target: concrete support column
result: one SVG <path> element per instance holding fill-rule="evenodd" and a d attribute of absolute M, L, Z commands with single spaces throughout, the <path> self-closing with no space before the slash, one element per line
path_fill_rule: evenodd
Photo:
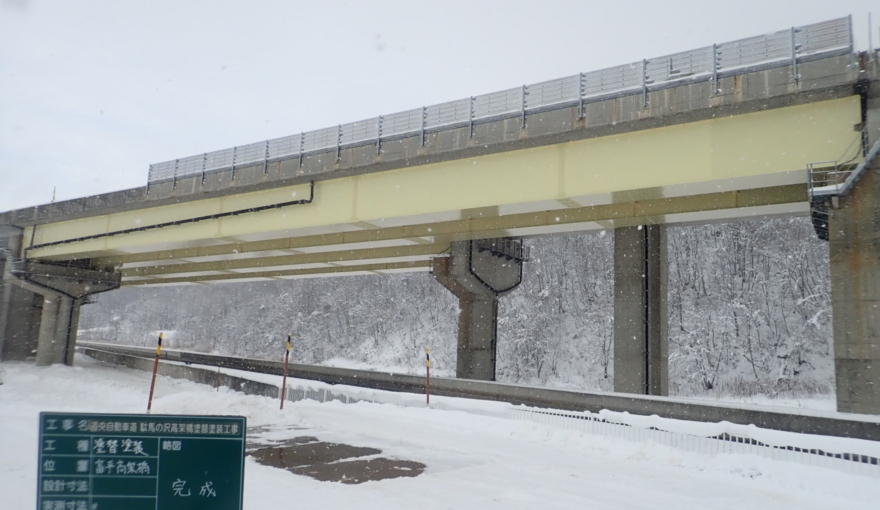
<path fill-rule="evenodd" d="M 45 366 L 53 364 L 63 364 L 72 365 L 81 304 L 80 300 L 61 295 L 45 296 L 40 325 L 36 361 L 36 365 Z"/>
<path fill-rule="evenodd" d="M 433 276 L 458 298 L 460 307 L 456 374 L 457 378 L 495 381 L 497 333 L 498 298 L 518 286 L 522 279 L 522 264 L 526 257 L 520 240 L 498 239 L 453 242 L 450 249 L 450 256 L 433 259 Z"/>
<path fill-rule="evenodd" d="M 24 360 L 36 353 L 43 298 L 39 295 L 20 288 L 0 278 L 0 360 Z M 0 260 L 0 275 L 4 269 L 5 261 Z"/>
<path fill-rule="evenodd" d="M 615 228 L 614 268 L 614 391 L 619 392 L 656 395 L 668 395 L 668 349 L 666 296 L 667 288 L 666 232 L 663 224 L 637 227 Z"/>
<path fill-rule="evenodd" d="M 485 380 L 495 380 L 497 337 L 497 321 L 498 299 L 496 295 L 476 294 L 469 293 L 459 298 L 460 309 L 456 372 L 458 378 L 463 378 Z"/>
<path fill-rule="evenodd" d="M 880 414 L 880 175 L 880 163 L 876 160 L 846 196 L 840 198 L 838 208 L 829 209 L 830 261 L 837 411 L 872 414 Z"/>
<path fill-rule="evenodd" d="M 832 201 L 828 211 L 828 225 L 834 353 L 837 405 L 837 411 L 871 414 L 880 414 L 880 174 L 880 157 L 875 157 L 847 194 Z M 856 88 L 862 99 L 866 147 L 870 149 L 880 140 L 880 87 L 876 81 L 862 81 Z M 878 66 L 877 61 L 867 65 Z"/>
<path fill-rule="evenodd" d="M 20 254 L 22 243 L 22 231 L 19 227 L 0 226 L 0 360 L 25 360 L 36 352 L 42 302 L 41 296 L 15 285 L 9 272 L 15 264 L 15 260 Z"/>

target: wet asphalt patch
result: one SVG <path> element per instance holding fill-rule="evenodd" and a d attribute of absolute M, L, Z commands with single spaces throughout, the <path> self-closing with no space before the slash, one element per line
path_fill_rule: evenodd
<path fill-rule="evenodd" d="M 258 437 L 264 433 L 280 431 L 270 427 L 250 428 L 247 449 L 249 455 L 262 464 L 287 470 L 295 474 L 307 476 L 320 481 L 331 481 L 352 484 L 403 477 L 414 477 L 424 472 L 426 465 L 418 462 L 380 457 L 381 450 L 338 443 L 323 442 L 312 436 L 300 436 L 277 440 Z"/>

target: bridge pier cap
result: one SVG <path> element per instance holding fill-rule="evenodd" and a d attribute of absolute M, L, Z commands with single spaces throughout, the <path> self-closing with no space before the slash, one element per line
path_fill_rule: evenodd
<path fill-rule="evenodd" d="M 451 242 L 449 257 L 433 258 L 433 276 L 459 299 L 458 338 L 456 373 L 457 378 L 493 381 L 496 375 L 497 331 L 498 298 L 519 286 L 522 281 L 523 262 L 527 259 L 527 253 L 520 239 L 498 238 Z"/>

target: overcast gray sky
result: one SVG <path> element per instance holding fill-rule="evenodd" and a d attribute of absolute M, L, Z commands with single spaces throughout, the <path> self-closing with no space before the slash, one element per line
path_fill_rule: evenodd
<path fill-rule="evenodd" d="M 874 7 L 874 45 L 878 45 L 878 3 L 867 0 L 740 1 L 722 2 L 668 0 L 651 2 L 532 0 L 357 1 L 35 0 L 0 0 L 0 211 L 49 202 L 57 185 L 57 201 L 146 185 L 148 164 L 540 81 L 852 14 L 859 49 L 867 49 L 867 12 Z"/>

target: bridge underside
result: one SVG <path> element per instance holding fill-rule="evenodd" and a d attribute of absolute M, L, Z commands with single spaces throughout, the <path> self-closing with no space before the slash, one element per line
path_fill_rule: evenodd
<path fill-rule="evenodd" d="M 121 269 L 123 286 L 210 283 L 429 270 L 432 258 L 448 252 L 452 242 L 470 239 L 551 235 L 640 225 L 700 223 L 809 213 L 805 169 L 806 162 L 835 160 L 859 138 L 853 127 L 860 119 L 859 97 L 853 96 L 764 111 L 461 159 L 383 172 L 347 176 L 322 181 L 28 227 L 24 233 L 26 258 L 53 261 L 90 259 L 92 267 Z"/>
<path fill-rule="evenodd" d="M 131 286 L 248 281 L 420 271 L 430 271 L 432 258 L 448 253 L 452 241 L 504 237 L 514 237 L 587 232 L 594 230 L 640 225 L 701 223 L 742 218 L 757 219 L 776 216 L 808 214 L 805 184 L 791 184 L 756 190 L 731 191 L 695 196 L 606 205 L 500 216 L 478 216 L 469 219 L 385 228 L 375 228 L 255 241 L 237 238 L 221 244 L 215 241 L 199 246 L 99 257 L 92 260 L 101 266 L 122 265 L 123 285 Z"/>

